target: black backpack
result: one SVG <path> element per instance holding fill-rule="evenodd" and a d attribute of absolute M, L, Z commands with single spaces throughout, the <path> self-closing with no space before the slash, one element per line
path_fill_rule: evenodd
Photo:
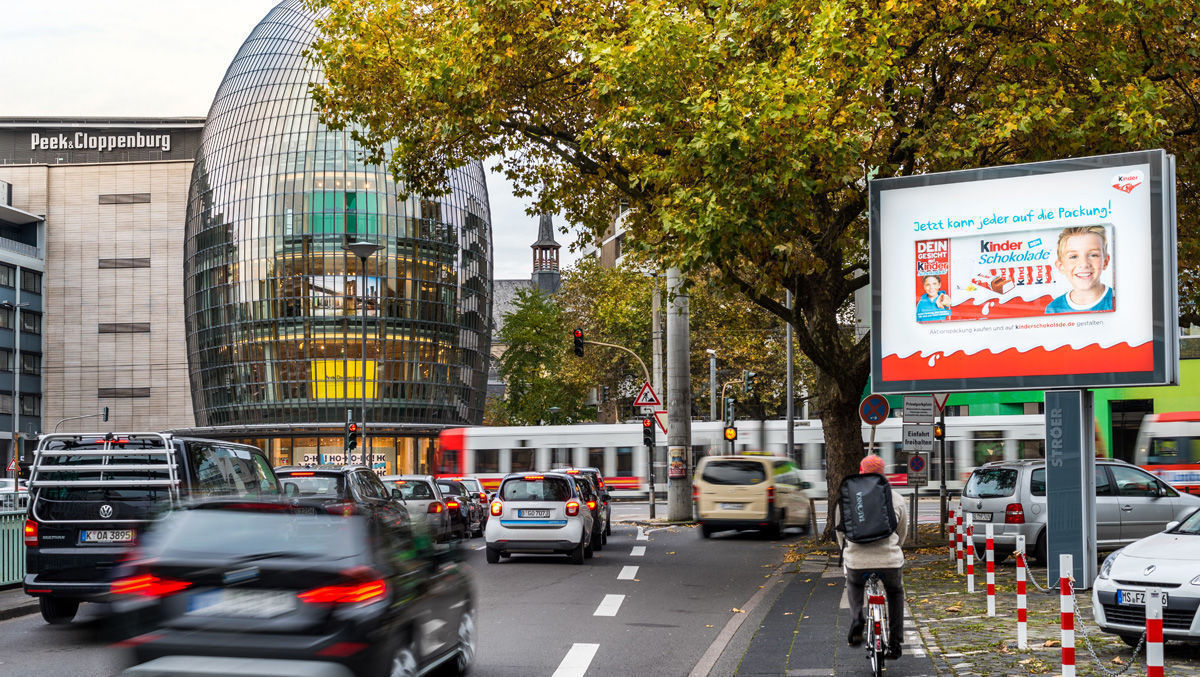
<path fill-rule="evenodd" d="M 886 538 L 896 531 L 898 521 L 893 505 L 891 485 L 883 475 L 875 473 L 849 475 L 841 484 L 839 502 L 841 522 L 836 528 L 844 532 L 846 540 L 861 544 L 875 542 Z"/>

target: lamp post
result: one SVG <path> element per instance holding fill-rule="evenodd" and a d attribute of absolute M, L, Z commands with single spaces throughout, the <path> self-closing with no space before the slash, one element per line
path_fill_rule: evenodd
<path fill-rule="evenodd" d="M 21 370 L 21 309 L 30 306 L 28 302 L 18 303 L 4 301 L 0 303 L 0 308 L 15 311 L 14 322 L 14 352 L 13 377 L 11 393 L 12 403 L 11 419 L 12 425 L 10 446 L 12 458 L 17 460 L 19 453 L 17 442 L 17 433 L 19 429 L 19 402 L 20 392 L 19 381 Z M 14 470 L 13 474 L 15 491 L 15 480 L 16 474 Z"/>
<path fill-rule="evenodd" d="M 375 243 L 359 241 L 343 245 L 342 249 L 353 254 L 361 260 L 359 293 L 361 300 L 360 310 L 361 318 L 361 360 L 360 367 L 361 389 L 361 436 L 363 447 L 360 453 L 364 459 L 369 459 L 369 446 L 367 431 L 367 380 L 366 376 L 367 352 L 367 321 L 366 268 L 368 259 L 384 247 Z M 370 467 L 368 462 L 363 464 Z"/>
<path fill-rule="evenodd" d="M 713 349 L 705 349 L 709 356 L 710 386 L 710 421 L 714 421 L 718 420 L 718 413 L 719 411 L 717 397 L 716 370 L 716 359 L 717 351 Z"/>

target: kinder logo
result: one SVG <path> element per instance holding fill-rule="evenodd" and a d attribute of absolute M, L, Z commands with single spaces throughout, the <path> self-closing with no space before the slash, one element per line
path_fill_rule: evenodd
<path fill-rule="evenodd" d="M 1001 242 L 980 241 L 981 252 L 991 252 L 1014 251 L 1022 249 L 1023 243 L 1019 241 L 1005 241 Z"/>
<path fill-rule="evenodd" d="M 1112 187 L 1127 193 L 1129 193 L 1144 182 L 1143 174 L 1139 169 L 1129 173 L 1116 175 L 1112 180 Z"/>

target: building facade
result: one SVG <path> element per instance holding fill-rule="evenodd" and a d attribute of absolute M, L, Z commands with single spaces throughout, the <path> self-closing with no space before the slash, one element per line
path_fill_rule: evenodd
<path fill-rule="evenodd" d="M 42 216 L 13 207 L 13 185 L 0 180 L 0 448 L 0 457 L 6 469 L 14 456 L 20 457 L 19 445 L 13 441 L 23 438 L 32 439 L 32 434 L 41 428 L 43 405 L 42 377 L 44 361 L 42 338 L 44 324 L 44 222 Z"/>
<path fill-rule="evenodd" d="M 0 118 L 0 180 L 6 183 L 7 207 L 26 216 L 0 216 L 0 263 L 14 268 L 16 284 L 5 285 L 9 273 L 0 266 L 0 350 L 8 347 L 6 325 L 5 300 L 19 306 L 22 327 L 19 429 L 25 433 L 106 429 L 152 430 L 193 425 L 182 313 L 182 242 L 187 184 L 203 125 L 202 118 Z M 99 417 L 106 406 L 111 420 L 104 424 Z M 0 370 L 0 390 L 11 387 Z M 33 400 L 34 392 L 45 392 L 40 402 Z M 7 358 L 0 352 L 0 367 Z"/>
<path fill-rule="evenodd" d="M 419 471 L 441 428 L 478 424 L 483 414 L 490 336 L 492 233 L 484 170 L 478 161 L 451 173 L 451 193 L 440 198 L 404 198 L 385 168 L 364 163 L 363 152 L 347 130 L 331 130 L 319 122 L 307 87 L 324 76 L 302 54 L 316 37 L 314 18 L 299 0 L 281 2 L 255 27 L 237 54 L 215 96 L 193 170 L 186 213 L 184 301 L 191 388 L 198 434 L 245 440 L 268 449 L 277 464 L 368 460 L 379 472 Z M 343 430 L 348 418 L 366 421 L 368 457 L 344 459 Z M 360 241 L 381 247 L 363 259 L 346 247 Z"/>

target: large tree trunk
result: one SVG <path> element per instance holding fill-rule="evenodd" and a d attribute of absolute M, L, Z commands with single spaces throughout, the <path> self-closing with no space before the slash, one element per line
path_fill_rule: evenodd
<path fill-rule="evenodd" d="M 821 416 L 823 426 L 826 452 L 826 478 L 828 489 L 827 519 L 822 538 L 833 539 L 834 511 L 838 498 L 838 490 L 843 479 L 858 472 L 860 462 L 864 455 L 862 439 L 862 423 L 858 413 L 861 389 L 852 390 L 854 384 L 844 382 L 848 379 L 836 379 L 824 373 L 818 373 L 818 385 L 823 396 Z"/>

